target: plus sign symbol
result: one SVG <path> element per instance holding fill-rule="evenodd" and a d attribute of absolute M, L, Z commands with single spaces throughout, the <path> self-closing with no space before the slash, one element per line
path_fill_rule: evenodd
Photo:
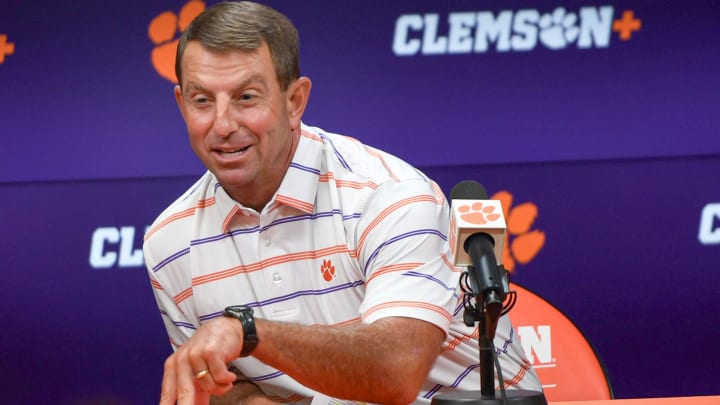
<path fill-rule="evenodd" d="M 629 40 L 634 32 L 640 30 L 642 22 L 640 19 L 635 18 L 633 10 L 627 10 L 623 12 L 622 18 L 614 21 L 613 26 L 613 31 L 618 32 L 620 40 L 625 41 Z"/>
<path fill-rule="evenodd" d="M 6 55 L 13 55 L 15 47 L 13 43 L 8 42 L 6 34 L 0 34 L 0 64 L 4 63 Z"/>

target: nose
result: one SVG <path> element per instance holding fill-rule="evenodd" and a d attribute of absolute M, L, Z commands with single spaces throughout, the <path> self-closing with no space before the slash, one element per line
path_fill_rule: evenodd
<path fill-rule="evenodd" d="M 213 125 L 213 130 L 218 136 L 225 137 L 229 136 L 238 129 L 238 125 L 233 118 L 233 106 L 231 102 L 227 100 L 218 100 L 216 106 L 216 114 Z"/>

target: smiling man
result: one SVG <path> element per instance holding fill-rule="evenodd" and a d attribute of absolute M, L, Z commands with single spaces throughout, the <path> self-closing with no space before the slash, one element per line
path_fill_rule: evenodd
<path fill-rule="evenodd" d="M 297 31 L 286 17 L 270 8 L 251 2 L 218 3 L 197 17 L 184 32 L 178 47 L 176 100 L 187 127 L 191 146 L 208 171 L 156 219 L 147 234 L 144 251 L 153 290 L 174 351 L 165 363 L 160 404 L 238 403 L 251 404 L 318 402 L 320 397 L 388 404 L 428 403 L 435 393 L 479 389 L 477 331 L 463 325 L 458 278 L 461 272 L 448 261 L 448 205 L 439 187 L 417 169 L 393 156 L 349 138 L 306 125 L 301 120 L 310 96 L 311 81 L 299 74 Z M 507 387 L 540 390 L 540 384 L 518 343 L 508 319 L 502 318 L 495 337 Z"/>

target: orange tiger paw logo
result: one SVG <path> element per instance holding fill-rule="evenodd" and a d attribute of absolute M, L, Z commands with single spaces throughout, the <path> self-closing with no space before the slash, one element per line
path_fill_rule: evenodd
<path fill-rule="evenodd" d="M 502 262 L 505 268 L 512 273 L 515 269 L 517 263 L 522 264 L 526 264 L 535 258 L 544 245 L 545 241 L 545 234 L 543 231 L 530 229 L 533 225 L 538 214 L 538 208 L 534 203 L 528 202 L 512 207 L 513 199 L 513 195 L 507 191 L 500 191 L 493 195 L 490 199 L 495 200 L 500 200 L 502 205 L 507 224 L 507 231 Z"/>
<path fill-rule="evenodd" d="M 335 267 L 330 260 L 323 260 L 323 263 L 321 267 L 321 272 L 323 276 L 323 277 L 326 281 L 330 281 L 335 277 L 336 273 Z"/>
<path fill-rule="evenodd" d="M 482 202 L 476 202 L 470 205 L 462 205 L 458 207 L 458 211 L 460 214 L 461 219 L 471 224 L 482 225 L 495 221 L 501 217 L 500 213 L 495 213 L 495 207 L 491 205 L 484 206 Z"/>
<path fill-rule="evenodd" d="M 150 22 L 148 29 L 148 36 L 155 46 L 151 54 L 151 61 L 153 66 L 159 75 L 173 83 L 177 83 L 175 71 L 175 61 L 177 46 L 179 38 L 172 39 L 177 35 L 179 36 L 196 16 L 205 10 L 205 4 L 203 1 L 191 0 L 182 7 L 178 15 L 170 11 L 166 11 L 159 14 Z"/>

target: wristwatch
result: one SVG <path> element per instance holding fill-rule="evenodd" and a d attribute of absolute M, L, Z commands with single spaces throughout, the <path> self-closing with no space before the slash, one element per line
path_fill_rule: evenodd
<path fill-rule="evenodd" d="M 236 306 L 229 306 L 224 309 L 223 316 L 237 319 L 241 322 L 244 334 L 243 339 L 243 346 L 241 350 L 240 357 L 245 357 L 251 354 L 257 345 L 259 341 L 256 331 L 255 321 L 252 308 L 242 305 L 238 305 Z"/>

